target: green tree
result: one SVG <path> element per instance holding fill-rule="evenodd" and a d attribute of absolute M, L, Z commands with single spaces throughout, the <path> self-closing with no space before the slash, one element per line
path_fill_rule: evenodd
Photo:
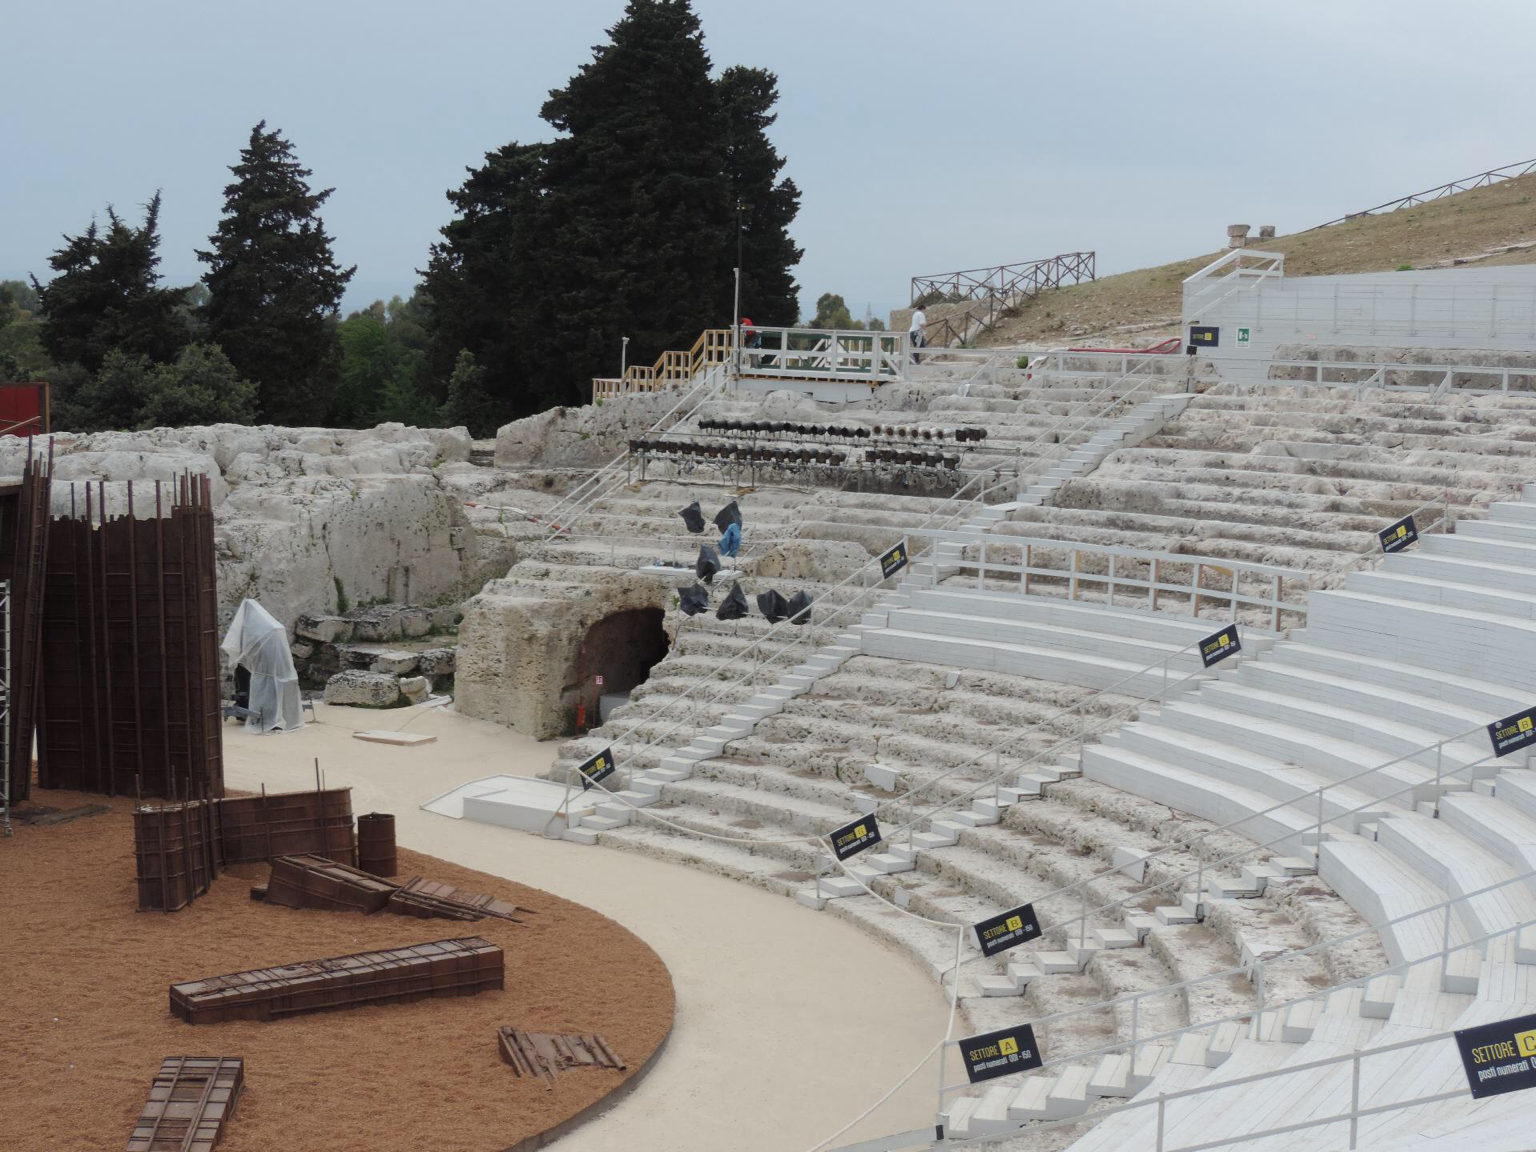
<path fill-rule="evenodd" d="M 188 338 L 187 325 L 176 309 L 184 290 L 161 287 L 158 266 L 160 195 L 158 191 L 146 207 L 143 225 L 132 228 L 108 205 L 105 231 L 94 220 L 83 234 L 64 237 L 65 244 L 48 259 L 56 275 L 44 286 L 33 280 L 43 317 L 42 345 L 57 363 L 78 363 L 94 373 L 113 350 L 163 363 L 174 358 Z"/>
<path fill-rule="evenodd" d="M 292 144 L 262 121 L 255 126 L 237 164 L 230 167 L 235 180 L 226 186 L 224 214 L 206 249 L 197 255 L 209 267 L 203 279 L 211 295 L 205 311 L 208 338 L 220 345 L 241 376 L 256 383 L 260 418 L 278 423 L 312 423 L 326 414 L 341 368 L 341 349 L 334 321 L 344 289 L 356 270 L 337 266 L 319 211 L 333 190 L 312 191 L 307 180 L 312 173 L 297 162 Z"/>
<path fill-rule="evenodd" d="M 825 293 L 817 299 L 816 313 L 809 323 L 811 328 L 848 330 L 863 327 L 862 323 L 855 324 L 843 297 L 832 293 Z"/>
<path fill-rule="evenodd" d="M 473 438 L 484 438 L 494 435 L 498 425 L 496 407 L 485 387 L 485 371 L 477 365 L 474 355 L 467 350 L 461 350 L 456 359 L 454 370 L 449 380 L 447 397 L 440 414 L 440 422 L 447 427 L 462 425 L 468 428 Z"/>
<path fill-rule="evenodd" d="M 35 380 L 52 365 L 42 343 L 42 325 L 38 316 L 39 300 L 36 290 L 22 280 L 0 281 L 0 380 Z"/>
<path fill-rule="evenodd" d="M 776 75 L 764 69 L 737 66 L 726 69 L 715 83 L 727 125 L 727 170 L 733 201 L 743 206 L 741 310 L 760 325 L 791 326 L 799 315 L 798 290 L 792 271 L 804 254 L 789 235 L 789 229 L 799 210 L 800 192 L 792 180 L 778 178 L 785 162 L 767 137 L 767 130 L 778 118 L 772 110 L 778 99 Z M 728 316 L 733 303 L 728 298 L 722 303 Z"/>
<path fill-rule="evenodd" d="M 704 327 L 728 325 L 731 273 L 734 262 L 735 226 L 727 169 L 728 128 L 698 20 L 686 0 L 630 0 L 608 38 L 564 88 L 552 92 L 540 115 L 563 135 L 547 147 L 545 194 L 540 213 L 543 238 L 553 256 L 546 263 L 547 291 L 557 304 L 564 370 L 540 388 L 540 402 L 578 402 L 588 378 L 611 371 L 622 336 L 630 336 L 630 361 L 648 362 L 665 350 L 690 347 Z"/>
<path fill-rule="evenodd" d="M 241 377 L 218 345 L 192 344 L 182 350 L 174 363 L 154 367 L 143 386 L 141 403 L 136 422 L 138 427 L 174 427 L 219 423 L 252 424 L 256 419 L 256 385 Z"/>
<path fill-rule="evenodd" d="M 432 427 L 436 419 L 436 405 L 422 387 L 425 334 L 421 324 L 419 304 L 407 302 L 396 296 L 387 304 L 376 300 L 368 309 L 353 312 L 337 326 L 343 355 L 339 383 L 333 397 L 329 421 L 340 426 L 361 427 L 387 420 Z"/>

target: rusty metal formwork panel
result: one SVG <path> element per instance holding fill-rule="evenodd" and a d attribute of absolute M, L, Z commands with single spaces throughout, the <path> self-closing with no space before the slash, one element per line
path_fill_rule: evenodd
<path fill-rule="evenodd" d="M 30 441 L 20 484 L 0 486 L 0 581 L 10 581 L 12 601 L 9 660 L 10 675 L 9 798 L 12 803 L 30 797 L 33 733 L 38 722 L 41 692 L 43 641 L 42 632 L 52 466 L 52 441 L 44 454 L 34 454 Z"/>
<path fill-rule="evenodd" d="M 223 788 L 212 504 L 208 477 L 187 475 L 174 482 L 126 483 L 126 515 L 108 515 L 106 482 L 70 487 L 70 514 L 52 521 L 47 530 L 46 575 L 49 592 L 43 617 L 43 707 L 38 732 L 40 784 L 49 787 L 162 797 L 220 796 Z"/>
<path fill-rule="evenodd" d="M 150 1094 L 126 1146 L 128 1152 L 208 1152 L 219 1142 L 224 1124 L 233 1114 L 243 1087 L 243 1059 L 236 1057 L 181 1057 L 166 1057 L 152 1083 Z"/>
<path fill-rule="evenodd" d="M 448 884 L 429 880 L 419 876 L 411 878 L 388 899 L 389 912 L 421 918 L 443 918 L 461 920 L 478 920 L 488 916 L 522 923 L 517 914 L 533 911 L 489 896 L 463 892 Z"/>
<path fill-rule="evenodd" d="M 334 910 L 350 910 L 372 913 L 380 911 L 387 905 L 397 886 L 354 868 L 312 854 L 273 857 L 264 899 L 268 902 L 295 908 Z"/>
<path fill-rule="evenodd" d="M 219 872 L 221 860 L 218 801 L 193 801 L 181 803 L 141 806 L 134 810 L 138 910 L 178 911 L 206 892 Z"/>
<path fill-rule="evenodd" d="M 226 864 L 264 862 L 282 855 L 317 855 L 348 865 L 356 865 L 356 834 L 353 822 L 350 787 L 300 792 L 224 798 L 220 803 L 222 858 Z"/>
<path fill-rule="evenodd" d="M 450 996 L 463 996 L 504 987 L 504 950 L 480 937 L 467 937 L 242 972 L 171 985 L 169 991 L 170 1011 L 192 1025 L 238 1019 L 270 1020 L 314 1012 Z"/>
<path fill-rule="evenodd" d="M 552 1087 L 555 1073 L 582 1068 L 602 1068 L 622 1070 L 627 1066 L 599 1034 L 564 1034 L 530 1033 L 511 1027 L 500 1027 L 497 1033 L 501 1057 L 519 1077 L 544 1076 L 547 1090 Z"/>

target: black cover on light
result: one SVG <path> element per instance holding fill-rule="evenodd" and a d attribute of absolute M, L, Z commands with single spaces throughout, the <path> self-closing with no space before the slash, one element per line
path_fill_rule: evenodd
<path fill-rule="evenodd" d="M 804 590 L 794 593 L 788 603 L 788 611 L 792 625 L 804 625 L 809 623 L 811 618 L 810 608 L 813 600 Z"/>
<path fill-rule="evenodd" d="M 771 623 L 776 623 L 788 615 L 788 607 L 787 602 L 781 594 L 774 590 L 770 590 L 757 595 L 756 601 L 759 612 Z"/>
<path fill-rule="evenodd" d="M 709 591 L 701 585 L 696 584 L 680 590 L 680 608 L 684 614 L 691 617 L 707 609 L 709 601 Z"/>
<path fill-rule="evenodd" d="M 682 518 L 688 531 L 696 534 L 703 531 L 705 523 L 699 503 L 696 501 L 687 507 L 681 510 L 679 514 Z"/>
<path fill-rule="evenodd" d="M 718 530 L 723 532 L 732 522 L 738 525 L 742 524 L 742 516 L 737 502 L 733 500 L 716 514 L 713 521 Z"/>
<path fill-rule="evenodd" d="M 718 554 L 712 546 L 706 544 L 701 546 L 695 566 L 696 576 L 706 584 L 711 584 L 716 573 L 720 570 L 721 566 Z"/>
<path fill-rule="evenodd" d="M 727 596 L 716 611 L 717 618 L 723 621 L 739 619 L 747 615 L 749 609 L 745 596 L 740 588 L 739 583 L 735 583 Z"/>

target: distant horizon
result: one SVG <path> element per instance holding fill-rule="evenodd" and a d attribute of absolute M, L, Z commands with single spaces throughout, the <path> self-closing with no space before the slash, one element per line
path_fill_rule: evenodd
<path fill-rule="evenodd" d="M 1219 250 L 1230 221 L 1272 224 L 1283 234 L 1534 154 L 1520 86 L 1536 8 L 1501 0 L 1444 8 L 1419 0 L 1333 5 L 1307 0 L 1239 14 L 1212 0 L 1153 10 L 1126 0 L 1099 0 L 1060 11 L 982 0 L 940 21 L 913 3 L 783 1 L 769 20 L 721 0 L 694 0 L 716 71 L 736 63 L 769 68 L 780 77 L 779 121 L 770 131 L 804 197 L 792 232 L 807 254 L 797 271 L 803 317 L 825 291 L 842 295 L 855 319 L 905 307 L 912 275 L 998 265 L 1091 248 L 1103 276 Z M 273 0 L 259 25 L 186 0 L 140 7 L 88 4 L 90 35 L 81 36 L 79 9 L 42 6 L 13 14 L 14 43 L 29 45 L 11 70 L 19 117 L 5 134 L 10 167 L 26 176 L 0 189 L 0 279 L 49 279 L 48 254 L 112 205 L 133 220 L 157 189 L 163 193 L 161 271 L 168 286 L 201 279 L 194 252 L 216 227 L 229 167 L 258 119 L 285 133 L 316 187 L 337 189 L 322 213 L 342 265 L 358 265 L 342 314 L 412 291 L 450 207 L 443 195 L 490 151 L 509 141 L 552 138 L 538 111 L 547 93 L 579 69 L 623 10 L 622 0 L 573 0 L 557 8 L 466 3 L 444 14 L 385 0 L 359 22 L 351 12 Z M 67 52 L 75 67 L 69 101 L 56 100 L 56 61 Z M 1386 84 L 1368 61 L 1384 62 L 1394 76 L 1434 75 L 1435 86 Z M 376 94 L 337 110 L 336 92 Z M 1278 60 L 1298 67 L 1264 74 Z"/>

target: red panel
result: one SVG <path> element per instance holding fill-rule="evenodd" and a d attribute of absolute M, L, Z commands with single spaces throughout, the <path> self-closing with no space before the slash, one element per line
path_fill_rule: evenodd
<path fill-rule="evenodd" d="M 47 431 L 43 417 L 47 385 L 40 383 L 0 383 L 0 435 L 29 436 Z"/>

